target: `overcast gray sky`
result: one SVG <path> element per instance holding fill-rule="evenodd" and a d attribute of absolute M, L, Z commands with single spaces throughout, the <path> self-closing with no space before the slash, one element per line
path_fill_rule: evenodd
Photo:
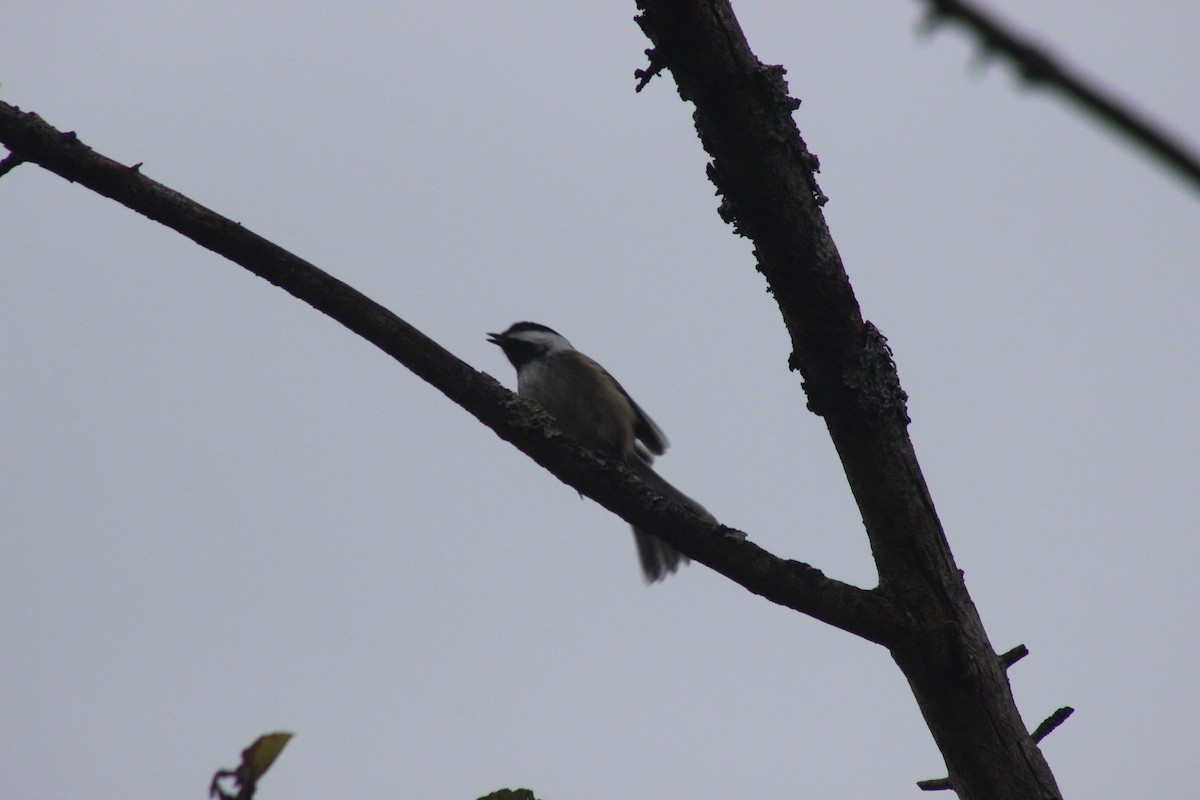
<path fill-rule="evenodd" d="M 919 797 L 913 781 L 945 773 L 903 678 L 882 649 L 755 598 L 700 565 L 646 589 L 626 525 L 562 485 L 371 346 L 275 288 L 116 204 L 28 165 L 0 180 L 0 419 L 0 794 L 12 798 L 202 798 L 210 776 L 260 733 L 283 728 L 298 735 L 261 787 L 260 798 L 410 797 L 469 800 L 501 786 L 530 786 L 545 799 Z M 667 76 L 635 96 L 632 72 L 645 61 L 633 3 L 67 3 L 8 2 L 0 32 L 0 95 L 295 252 L 372 296 L 470 362 L 513 386 L 511 368 L 483 336 L 521 318 L 552 325 L 611 370 L 673 439 L 661 472 L 760 545 L 866 587 L 875 582 L 867 541 L 830 443 L 786 365 L 789 343 L 745 242 L 720 221 L 690 117 Z M 1053 98 L 1019 89 L 1006 68 L 972 69 L 974 49 L 960 32 L 916 35 L 917 2 L 737 2 L 750 44 L 764 62 L 786 64 L 801 131 L 821 160 L 828 219 L 865 313 L 891 340 L 910 401 L 913 439 L 951 542 L 996 648 L 1031 647 L 1010 678 L 1030 727 L 1063 704 L 1078 710 L 1043 746 L 1067 797 L 1186 797 L 1200 782 L 1200 592 L 1196 584 L 1199 232 L 1196 195 Z M 1005 2 L 1006 15 L 1197 145 L 1200 4 Z"/>

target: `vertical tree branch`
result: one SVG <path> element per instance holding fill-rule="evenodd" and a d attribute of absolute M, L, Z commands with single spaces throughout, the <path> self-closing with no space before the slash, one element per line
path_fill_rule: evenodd
<path fill-rule="evenodd" d="M 702 143 L 712 159 L 707 170 L 722 197 L 721 216 L 754 243 L 758 266 L 779 306 L 793 346 L 790 365 L 801 372 L 810 409 L 824 418 L 862 515 L 880 577 L 880 588 L 910 620 L 909 634 L 889 646 L 893 657 L 904 673 L 946 762 L 952 783 L 962 798 L 1059 798 L 1052 773 L 1020 720 L 1002 665 L 991 646 L 949 548 L 906 430 L 905 398 L 884 338 L 862 315 L 820 208 L 825 198 L 814 180 L 818 160 L 809 152 L 791 116 L 799 103 L 787 95 L 783 68 L 762 65 L 752 53 L 729 4 L 723 0 L 640 0 L 639 24 L 653 44 L 652 63 L 670 70 L 682 98 L 695 104 L 694 123 Z"/>

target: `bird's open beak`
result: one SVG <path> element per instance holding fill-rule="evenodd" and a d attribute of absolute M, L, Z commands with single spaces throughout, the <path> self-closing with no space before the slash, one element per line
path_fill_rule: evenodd
<path fill-rule="evenodd" d="M 488 333 L 487 336 L 490 343 L 498 345 L 501 345 L 504 339 L 505 338 L 503 334 L 495 333 Z"/>

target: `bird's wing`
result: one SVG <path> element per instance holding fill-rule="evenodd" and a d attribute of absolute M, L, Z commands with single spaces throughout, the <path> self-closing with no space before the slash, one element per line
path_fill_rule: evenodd
<path fill-rule="evenodd" d="M 661 429 L 632 398 L 616 379 L 600 365 L 593 361 L 597 367 L 612 383 L 628 401 L 635 415 L 634 430 L 635 437 L 644 445 L 645 453 L 638 447 L 638 455 L 649 464 L 653 460 L 651 455 L 662 455 L 669 445 L 669 440 Z"/>

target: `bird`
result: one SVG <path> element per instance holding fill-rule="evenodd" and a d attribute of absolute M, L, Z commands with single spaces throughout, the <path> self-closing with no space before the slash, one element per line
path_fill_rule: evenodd
<path fill-rule="evenodd" d="M 501 333 L 487 333 L 488 341 L 499 346 L 517 372 L 517 394 L 535 400 L 553 417 L 565 434 L 581 445 L 604 455 L 618 458 L 655 491 L 715 524 L 716 520 L 704 507 L 667 482 L 651 466 L 654 456 L 663 454 L 669 445 L 665 434 L 631 397 L 616 379 L 596 361 L 575 349 L 565 337 L 545 325 L 524 321 L 514 323 Z M 632 526 L 643 575 L 647 583 L 656 583 L 690 560 L 648 531 Z"/>

